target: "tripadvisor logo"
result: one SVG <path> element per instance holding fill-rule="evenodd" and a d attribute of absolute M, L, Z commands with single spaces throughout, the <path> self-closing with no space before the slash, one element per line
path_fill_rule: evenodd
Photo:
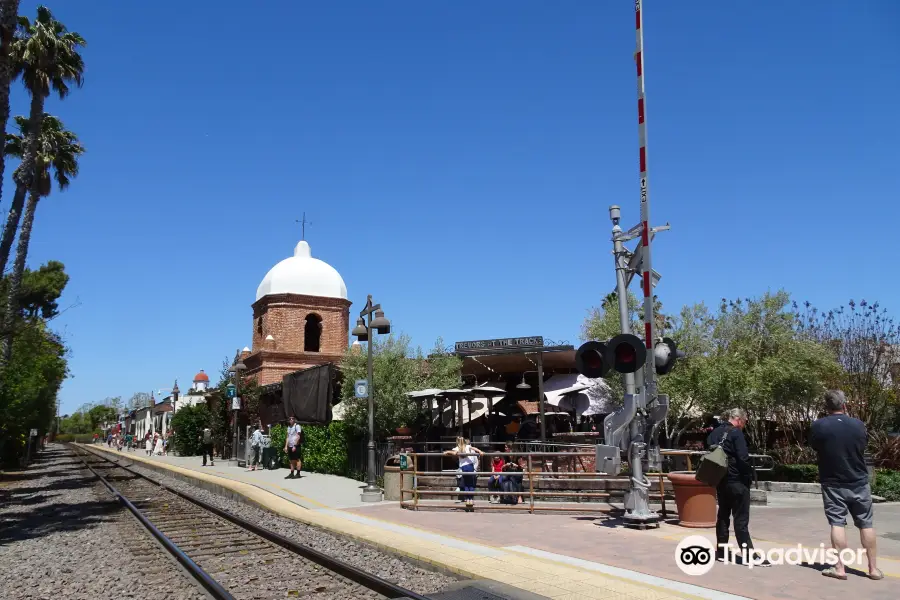
<path fill-rule="evenodd" d="M 675 550 L 675 560 L 677 565 L 685 574 L 693 576 L 704 575 L 711 570 L 715 562 L 715 545 L 704 536 L 694 535 L 685 538 L 680 541 Z"/>
<path fill-rule="evenodd" d="M 751 568 L 769 563 L 773 565 L 782 565 L 825 564 L 833 567 L 839 561 L 845 564 L 865 564 L 866 558 L 865 549 L 852 549 L 846 548 L 840 551 L 833 548 L 825 548 L 824 544 L 811 548 L 800 545 L 789 547 L 777 547 L 764 551 L 760 549 L 743 547 L 739 550 L 723 543 L 719 548 L 724 564 L 741 564 Z M 675 562 L 684 574 L 694 576 L 704 575 L 712 569 L 715 563 L 716 545 L 704 536 L 692 535 L 681 540 L 675 549 Z"/>

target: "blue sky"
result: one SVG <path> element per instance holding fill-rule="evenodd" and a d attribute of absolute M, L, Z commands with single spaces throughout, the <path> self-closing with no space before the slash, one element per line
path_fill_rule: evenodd
<path fill-rule="evenodd" d="M 292 252 L 303 211 L 313 223 L 307 235 L 314 254 L 342 272 L 356 312 L 371 292 L 397 328 L 427 349 L 439 335 L 447 341 L 533 334 L 577 344 L 583 317 L 613 287 L 607 206 L 620 203 L 625 227 L 639 221 L 633 7 L 629 1 L 365 2 L 263 2 L 256 6 L 207 1 L 142 3 L 95 0 L 51 4 L 56 16 L 88 39 L 86 85 L 65 101 L 47 104 L 87 145 L 81 173 L 68 192 L 54 194 L 39 206 L 29 264 L 62 259 L 72 279 L 61 305 L 71 307 L 54 322 L 71 347 L 71 376 L 61 393 L 63 412 L 109 396 L 169 387 L 176 376 L 184 389 L 199 368 L 216 373 L 224 357 L 250 342 L 254 290 L 269 268 Z M 710 3 L 649 0 L 645 6 L 649 179 L 654 224 L 673 224 L 654 246 L 654 267 L 664 275 L 657 292 L 669 310 L 690 302 L 759 294 L 782 287 L 825 308 L 864 296 L 900 313 L 895 267 L 900 125 L 900 4 L 889 0 L 800 3 Z M 28 96 L 15 84 L 12 114 L 26 113 Z M 35 3 L 23 1 L 21 13 L 33 15 Z M 12 195 L 8 171 L 3 214 Z"/>

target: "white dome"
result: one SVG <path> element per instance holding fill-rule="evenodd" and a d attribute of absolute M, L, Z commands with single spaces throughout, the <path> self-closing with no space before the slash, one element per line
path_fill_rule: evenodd
<path fill-rule="evenodd" d="M 256 301 L 267 295 L 287 293 L 314 296 L 347 299 L 347 292 L 345 284 L 341 276 L 333 267 L 318 259 L 312 258 L 309 244 L 305 241 L 300 241 L 295 248 L 293 256 L 283 260 L 274 266 L 266 275 L 257 289 Z"/>

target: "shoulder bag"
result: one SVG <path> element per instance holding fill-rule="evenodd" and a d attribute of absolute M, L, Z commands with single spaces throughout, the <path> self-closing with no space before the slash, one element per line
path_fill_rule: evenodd
<path fill-rule="evenodd" d="M 718 445 L 711 451 L 701 457 L 695 476 L 697 480 L 711 487 L 717 487 L 727 472 L 728 468 L 728 458 L 722 446 L 732 428 L 727 428 Z"/>

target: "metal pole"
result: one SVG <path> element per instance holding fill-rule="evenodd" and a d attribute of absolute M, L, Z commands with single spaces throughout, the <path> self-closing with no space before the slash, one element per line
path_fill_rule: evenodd
<path fill-rule="evenodd" d="M 238 410 L 232 410 L 233 418 L 233 442 L 232 455 L 234 461 L 238 461 L 238 423 L 237 418 Z M 235 397 L 240 398 L 240 373 L 236 370 L 234 371 L 235 389 Z"/>
<path fill-rule="evenodd" d="M 376 485 L 376 471 L 374 425 L 374 386 L 373 363 L 373 352 L 374 332 L 371 327 L 372 317 L 372 298 L 369 294 L 367 301 L 366 311 L 368 311 L 366 325 L 368 341 L 367 356 L 368 402 L 368 429 L 369 437 L 367 447 L 368 453 L 367 484 L 361 495 L 361 500 L 365 502 L 377 502 L 382 500 L 381 490 Z"/>
<path fill-rule="evenodd" d="M 543 370 L 542 352 L 538 352 L 537 359 L 538 390 L 539 400 L 539 408 L 541 424 L 540 433 L 542 442 L 546 442 L 546 427 L 545 412 L 544 393 Z"/>
<path fill-rule="evenodd" d="M 649 404 L 656 396 L 655 365 L 652 353 L 654 342 L 654 310 L 651 280 L 652 276 L 649 192 L 648 188 L 647 143 L 645 116 L 645 98 L 642 14 L 642 0 L 635 0 L 636 22 L 636 48 L 635 57 L 637 73 L 639 153 L 640 186 L 642 265 L 642 282 L 644 301 L 644 314 L 645 342 L 650 358 L 644 366 L 644 381 L 645 405 Z"/>
<path fill-rule="evenodd" d="M 624 244 L 620 237 L 622 231 L 615 219 L 612 232 L 613 234 L 614 255 L 616 274 L 617 294 L 620 318 L 620 326 L 623 333 L 627 334 L 631 333 L 627 290 L 625 282 L 625 271 L 626 267 L 624 257 Z M 623 376 L 625 388 L 625 393 L 634 394 L 635 390 L 635 381 L 633 373 L 627 373 Z"/>

